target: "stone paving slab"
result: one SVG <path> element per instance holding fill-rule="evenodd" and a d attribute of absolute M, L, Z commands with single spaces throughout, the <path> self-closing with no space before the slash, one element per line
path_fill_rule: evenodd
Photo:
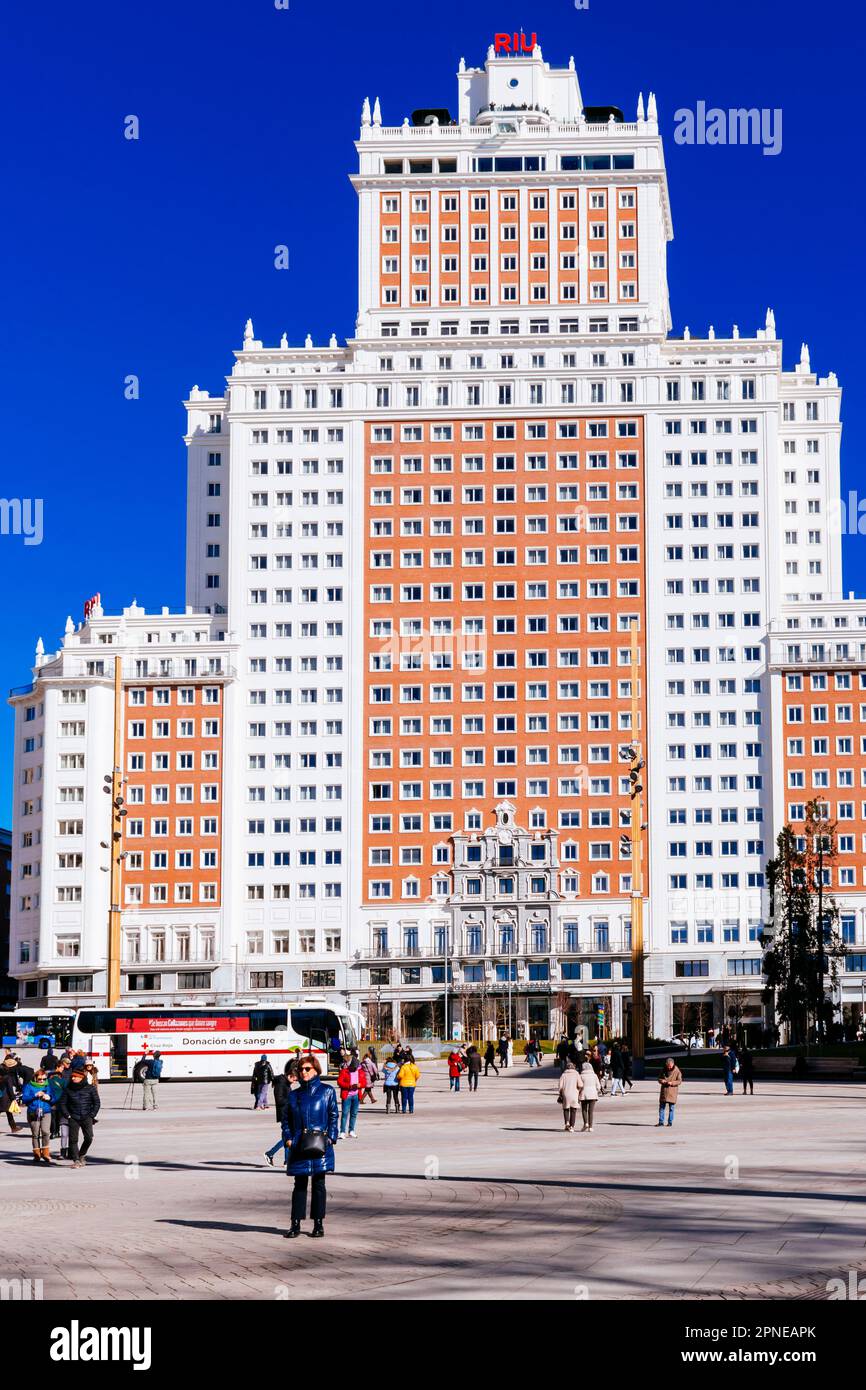
<path fill-rule="evenodd" d="M 327 1240 L 285 1242 L 291 1186 L 281 1169 L 266 1167 L 261 1154 L 278 1137 L 273 1112 L 252 1112 L 245 1083 L 164 1084 L 157 1113 L 123 1108 L 127 1088 L 105 1086 L 95 1144 L 85 1169 L 36 1169 L 29 1160 L 29 1135 L 1 1135 L 0 1277 L 42 1278 L 47 1299 L 91 1299 L 270 1300 L 303 1294 L 324 1300 L 357 1297 L 415 1299 L 822 1298 L 828 1279 L 866 1268 L 866 1166 L 862 1122 L 866 1085 L 763 1081 L 754 1097 L 727 1097 L 716 1083 L 686 1082 L 673 1129 L 656 1129 L 656 1082 L 639 1083 L 631 1095 L 600 1101 L 593 1135 L 564 1134 L 555 1100 L 556 1075 L 550 1066 L 533 1073 L 524 1067 L 481 1081 L 478 1093 L 449 1093 L 443 1068 L 426 1065 L 413 1116 L 385 1116 L 382 1105 L 360 1111 L 358 1140 L 337 1145 L 337 1173 L 328 1182 Z"/>

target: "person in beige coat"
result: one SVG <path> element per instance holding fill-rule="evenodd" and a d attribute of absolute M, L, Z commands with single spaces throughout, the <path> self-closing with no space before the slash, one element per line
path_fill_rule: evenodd
<path fill-rule="evenodd" d="M 682 1074 L 671 1058 L 667 1058 L 658 1079 L 660 1086 L 660 1100 L 658 1126 L 663 1126 L 666 1106 L 668 1111 L 667 1126 L 673 1125 L 675 1108 L 678 1097 L 678 1091 L 683 1079 Z"/>
<path fill-rule="evenodd" d="M 558 1090 L 558 1098 L 563 1110 L 564 1127 L 567 1132 L 573 1132 L 576 1124 L 577 1112 L 580 1101 L 580 1082 L 579 1075 L 572 1061 L 567 1061 L 560 1078 Z"/>
<path fill-rule="evenodd" d="M 593 1113 L 599 1094 L 599 1081 L 593 1066 L 589 1061 L 585 1061 L 579 1075 L 580 1100 L 583 1122 L 582 1132 L 593 1132 Z"/>

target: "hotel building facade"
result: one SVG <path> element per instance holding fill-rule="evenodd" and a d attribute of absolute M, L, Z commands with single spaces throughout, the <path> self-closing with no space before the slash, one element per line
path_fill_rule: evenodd
<path fill-rule="evenodd" d="M 187 615 L 157 623 L 201 632 L 202 651 L 222 653 L 219 876 L 195 860 L 196 877 L 141 873 L 141 896 L 125 902 L 125 932 L 209 932 L 214 954 L 206 971 L 146 971 L 163 995 L 241 990 L 272 998 L 306 987 L 345 992 L 377 1030 L 438 1037 L 447 1020 L 476 1035 L 502 1028 L 549 1037 L 564 1026 L 625 1032 L 630 1008 L 631 800 L 624 744 L 642 753 L 647 1022 L 653 1036 L 737 1018 L 759 1024 L 765 867 L 778 829 L 824 789 L 833 816 L 852 821 L 832 877 L 850 950 L 839 1008 L 861 1009 L 866 875 L 865 725 L 866 606 L 842 599 L 841 544 L 833 507 L 839 495 L 840 393 L 834 374 L 815 376 L 805 347 L 787 370 L 771 310 L 758 331 L 670 335 L 666 250 L 674 232 L 654 95 L 627 121 L 616 108 L 585 107 L 573 61 L 554 69 L 535 48 L 459 69 L 457 114 L 421 112 L 393 127 L 365 100 L 357 152 L 359 302 L 354 334 L 344 345 L 265 346 L 249 323 L 222 395 L 192 388 L 188 416 Z M 11 963 L 28 997 L 44 999 L 70 904 L 59 863 L 58 734 L 66 663 L 105 638 L 100 621 L 68 635 L 61 655 L 38 666 L 33 691 L 17 696 L 13 946 L 41 952 Z M 97 830 L 84 812 L 78 871 L 97 893 Z M 41 843 L 26 838 L 33 805 L 17 779 L 42 766 Z M 183 907 L 148 895 L 184 883 L 218 896 Z M 637 727 L 632 726 L 631 632 L 638 630 Z M 26 722 L 43 720 L 45 745 L 25 753 Z M 80 950 L 104 954 L 98 915 Z M 41 904 L 22 886 L 42 862 Z"/>

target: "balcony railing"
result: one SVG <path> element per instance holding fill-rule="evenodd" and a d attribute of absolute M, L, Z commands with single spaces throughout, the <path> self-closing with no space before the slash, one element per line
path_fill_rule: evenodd
<path fill-rule="evenodd" d="M 136 955 L 124 956 L 121 961 L 121 969 L 145 967 L 149 969 L 156 968 L 173 968 L 178 967 L 194 969 L 207 966 L 215 966 L 217 962 L 214 956 L 203 957 L 194 955 L 186 957 L 182 957 L 171 954 L 161 957 L 157 957 L 151 954 L 140 953 Z"/>

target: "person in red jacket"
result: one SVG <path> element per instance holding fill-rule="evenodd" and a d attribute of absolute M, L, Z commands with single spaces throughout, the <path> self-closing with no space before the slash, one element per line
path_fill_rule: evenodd
<path fill-rule="evenodd" d="M 461 1074 L 464 1069 L 464 1061 L 461 1053 L 456 1048 L 448 1055 L 449 1088 L 454 1091 L 460 1091 L 460 1078 Z"/>
<path fill-rule="evenodd" d="M 353 1052 L 348 1062 L 343 1066 L 338 1075 L 338 1084 L 342 1101 L 341 1118 L 341 1135 L 353 1138 L 357 1138 L 356 1126 L 361 1092 L 367 1085 L 366 1073 L 360 1067 L 357 1052 Z"/>

